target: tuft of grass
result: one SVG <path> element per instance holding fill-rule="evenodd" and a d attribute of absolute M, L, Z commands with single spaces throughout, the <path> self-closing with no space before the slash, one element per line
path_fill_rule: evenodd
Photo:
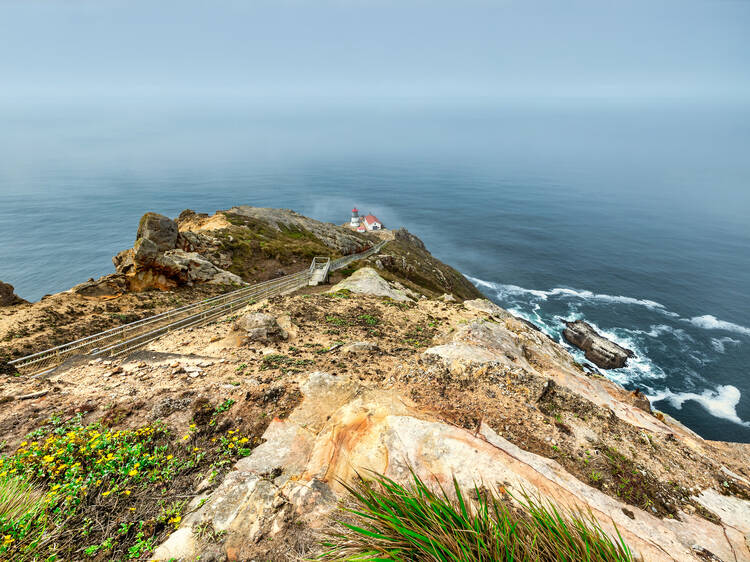
<path fill-rule="evenodd" d="M 44 493 L 25 477 L 19 476 L 10 476 L 6 474 L 0 477 L 0 560 L 3 554 L 19 544 L 34 547 L 44 531 L 46 520 Z"/>
<path fill-rule="evenodd" d="M 412 472 L 412 481 L 407 487 L 375 472 L 370 482 L 361 478 L 353 485 L 343 484 L 350 496 L 350 505 L 342 508 L 347 515 L 337 529 L 330 531 L 323 544 L 325 551 L 318 559 L 332 561 L 360 561 L 369 560 L 392 561 L 468 562 L 479 561 L 580 561 L 595 562 L 606 561 L 629 562 L 634 558 L 617 530 L 617 539 L 612 539 L 606 534 L 590 512 L 561 510 L 548 501 L 533 498 L 526 493 L 520 498 L 496 494 L 476 486 L 473 491 L 474 498 L 470 499 L 454 479 L 451 496 L 442 488 L 436 493 Z"/>

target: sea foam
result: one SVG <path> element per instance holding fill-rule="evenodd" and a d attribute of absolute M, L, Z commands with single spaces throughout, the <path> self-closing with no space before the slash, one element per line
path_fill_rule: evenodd
<path fill-rule="evenodd" d="M 709 413 L 715 417 L 725 419 L 750 428 L 750 422 L 744 421 L 738 416 L 736 409 L 741 397 L 739 389 L 731 385 L 720 385 L 714 390 L 706 390 L 700 394 L 689 392 L 672 393 L 670 389 L 659 391 L 647 396 L 652 404 L 664 400 L 668 401 L 675 409 L 681 409 L 684 403 L 691 400 L 696 402 L 700 405 Z"/>
<path fill-rule="evenodd" d="M 698 327 L 708 330 L 721 330 L 733 332 L 747 336 L 750 336 L 750 328 L 726 321 L 721 320 L 711 315 L 704 315 L 684 320 Z"/>

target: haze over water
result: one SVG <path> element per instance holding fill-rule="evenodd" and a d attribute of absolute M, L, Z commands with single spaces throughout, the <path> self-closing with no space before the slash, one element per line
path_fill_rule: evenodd
<path fill-rule="evenodd" d="M 121 5 L 113 15 L 93 3 L 65 10 L 51 3 L 1 5 L 0 47 L 0 74 L 9 86 L 0 93 L 0 278 L 31 300 L 112 271 L 111 256 L 132 244 L 139 217 L 148 210 L 175 216 L 185 208 L 210 213 L 239 204 L 290 208 L 321 220 L 343 223 L 353 205 L 377 215 L 389 227 L 404 226 L 422 238 L 436 256 L 468 275 L 487 296 L 560 340 L 563 319 L 582 318 L 637 354 L 628 367 L 605 373 L 628 388 L 641 388 L 664 410 L 707 438 L 750 441 L 750 101 L 746 63 L 748 10 L 737 3 L 634 4 L 614 14 L 582 2 L 569 12 L 552 11 L 558 26 L 546 26 L 524 8 L 512 13 L 479 1 L 461 11 L 441 5 L 427 15 L 416 6 L 377 8 L 365 1 L 359 12 L 333 1 L 316 11 L 293 2 L 249 8 L 233 4 L 225 18 L 201 19 L 200 6 L 187 2 L 176 18 L 162 7 L 132 40 L 137 3 Z M 18 58 L 7 53 L 24 42 L 20 30 L 33 19 L 41 44 Z M 287 32 L 275 38 L 262 23 L 283 21 L 293 11 Z M 626 22 L 613 33 L 610 21 Z"/>

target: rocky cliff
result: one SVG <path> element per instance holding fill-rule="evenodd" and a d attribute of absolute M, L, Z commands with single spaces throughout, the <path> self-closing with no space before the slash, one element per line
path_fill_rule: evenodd
<path fill-rule="evenodd" d="M 45 518 L 28 522 L 31 535 L 9 527 L 0 546 L 0 559 L 18 559 L 23 553 L 69 560 L 296 560 L 320 555 L 322 538 L 341 514 L 344 485 L 368 468 L 401 482 L 413 471 L 432 486 L 472 488 L 478 484 L 510 499 L 529 492 L 559 507 L 591 513 L 610 537 L 620 534 L 636 560 L 750 560 L 750 445 L 706 441 L 672 418 L 651 409 L 644 397 L 583 369 L 564 348 L 527 323 L 485 299 L 459 273 L 432 257 L 420 241 L 404 231 L 378 233 L 389 240 L 380 253 L 355 263 L 324 285 L 261 301 L 209 324 L 167 334 L 128 356 L 112 360 L 75 358 L 41 379 L 0 373 L 0 477 L 26 475 L 34 493 L 46 499 Z M 134 247 L 119 256 L 115 276 L 85 284 L 88 295 L 76 290 L 10 309 L 27 310 L 26 323 L 41 311 L 54 321 L 50 331 L 64 331 L 90 311 L 100 318 L 128 302 L 138 317 L 223 288 L 193 275 L 208 268 L 188 265 L 173 274 L 164 266 L 180 252 L 197 254 L 223 276 L 227 272 L 249 281 L 302 267 L 316 254 L 340 255 L 367 247 L 373 239 L 302 217 L 290 211 L 239 207 L 210 216 L 185 211 L 176 221 L 155 214 L 143 217 Z M 17 312 L 0 316 L 13 330 L 29 330 Z M 121 294 L 112 298 L 101 287 L 119 278 Z M 169 290 L 132 291 L 155 280 Z"/>
<path fill-rule="evenodd" d="M 63 293 L 47 296 L 37 303 L 27 303 L 14 295 L 10 285 L 0 284 L 0 303 L 19 305 L 0 308 L 0 362 L 74 340 L 102 330 L 158 313 L 233 289 L 245 283 L 262 281 L 304 269 L 315 256 L 339 257 L 364 250 L 381 240 L 377 235 L 356 233 L 346 228 L 308 218 L 289 210 L 240 206 L 210 215 L 185 210 L 174 220 L 155 213 L 146 213 L 138 223 L 133 247 L 118 253 L 113 259 L 115 273 L 82 283 Z M 460 273 L 431 256 L 419 239 L 405 231 L 385 232 L 379 234 L 392 239 L 382 255 L 367 262 L 382 268 L 383 274 L 403 277 L 405 284 L 431 295 L 453 293 L 459 298 L 474 298 L 480 294 Z M 349 272 L 366 264 L 352 264 Z"/>
<path fill-rule="evenodd" d="M 750 560 L 750 449 L 745 445 L 705 441 L 668 416 L 644 410 L 640 398 L 604 378 L 587 374 L 560 345 L 491 302 L 480 299 L 461 302 L 412 287 L 412 279 L 388 280 L 380 272 L 396 275 L 372 262 L 334 286 L 307 289 L 298 294 L 257 302 L 221 321 L 165 336 L 123 360 L 71 362 L 44 379 L 4 378 L 0 420 L 5 458 L 24 459 L 13 466 L 35 468 L 60 438 L 76 443 L 80 433 L 111 443 L 117 434 L 130 436 L 107 478 L 98 477 L 96 457 L 76 456 L 81 466 L 61 488 L 83 501 L 54 532 L 64 559 L 85 559 L 87 546 L 100 560 L 124 560 L 132 551 L 157 560 L 287 560 L 317 555 L 322 534 L 339 515 L 340 481 L 349 481 L 361 469 L 372 469 L 398 480 L 415 470 L 425 481 L 450 487 L 453 476 L 467 489 L 479 482 L 517 495 L 523 490 L 543 495 L 560 506 L 590 510 L 609 534 L 617 529 L 639 560 Z M 77 534 L 86 521 L 97 521 L 82 544 Z M 50 491 L 54 482 L 43 478 L 37 484 Z M 82 491 L 75 478 L 84 478 L 91 488 Z M 52 502 L 67 501 L 53 489 Z"/>

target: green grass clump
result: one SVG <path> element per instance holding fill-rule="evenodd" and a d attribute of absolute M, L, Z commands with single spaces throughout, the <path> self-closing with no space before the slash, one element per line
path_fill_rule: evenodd
<path fill-rule="evenodd" d="M 331 531 L 324 544 L 326 550 L 319 559 L 335 561 L 361 561 L 368 560 L 391 561 L 467 562 L 480 561 L 589 561 L 632 561 L 632 554 L 620 535 L 614 540 L 605 534 L 592 514 L 579 511 L 561 511 L 549 502 L 534 499 L 527 495 L 516 501 L 476 487 L 473 491 L 476 499 L 469 499 L 453 479 L 455 499 L 441 489 L 439 493 L 434 492 L 415 475 L 411 484 L 404 486 L 380 474 L 375 474 L 372 481 L 360 480 L 354 485 L 344 484 L 354 505 L 343 509 L 347 514 L 339 530 Z"/>
<path fill-rule="evenodd" d="M 11 476 L 7 475 L 0 477 L 0 556 L 20 542 L 33 547 L 41 536 L 45 526 L 45 511 L 44 494 L 26 478 L 19 476 Z"/>

